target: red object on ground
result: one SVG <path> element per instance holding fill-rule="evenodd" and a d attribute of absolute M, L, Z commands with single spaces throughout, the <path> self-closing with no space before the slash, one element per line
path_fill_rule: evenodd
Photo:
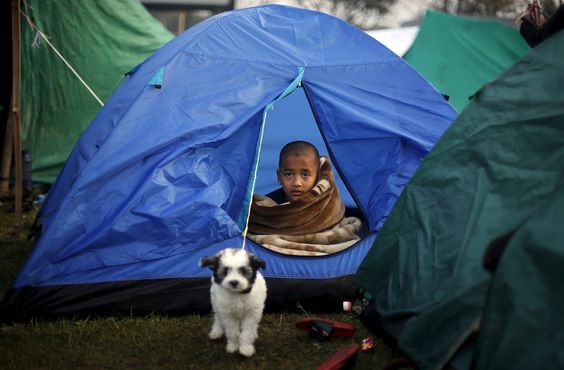
<path fill-rule="evenodd" d="M 316 369 L 319 370 L 336 370 L 346 368 L 351 368 L 356 360 L 357 353 L 360 349 L 360 345 L 354 343 L 339 349 L 327 360 Z"/>
<path fill-rule="evenodd" d="M 330 320 L 318 318 L 305 318 L 297 321 L 295 325 L 300 330 L 308 332 L 311 334 L 312 331 L 323 330 L 327 337 L 350 337 L 354 335 L 355 331 L 355 327 L 352 325 Z"/>
<path fill-rule="evenodd" d="M 361 350 L 364 351 L 369 351 L 375 348 L 375 344 L 373 336 L 369 336 L 366 338 L 362 339 L 361 344 Z"/>

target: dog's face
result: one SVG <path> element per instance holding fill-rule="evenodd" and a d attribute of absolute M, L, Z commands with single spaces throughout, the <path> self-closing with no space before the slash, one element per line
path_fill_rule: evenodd
<path fill-rule="evenodd" d="M 212 257 L 203 257 L 200 261 L 200 266 L 205 267 L 209 267 L 213 272 L 213 281 L 224 289 L 231 292 L 244 294 L 250 292 L 255 281 L 258 269 L 266 267 L 266 263 L 262 260 L 250 253 L 242 249 L 227 248 L 221 251 Z"/>

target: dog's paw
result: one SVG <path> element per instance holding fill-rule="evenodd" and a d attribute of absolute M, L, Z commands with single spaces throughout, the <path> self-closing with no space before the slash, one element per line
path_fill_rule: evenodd
<path fill-rule="evenodd" d="M 226 350 L 229 353 L 233 353 L 237 351 L 238 349 L 238 344 L 236 343 L 227 343 Z"/>
<path fill-rule="evenodd" d="M 209 333 L 209 335 L 208 335 L 211 340 L 215 340 L 221 338 L 223 335 L 223 331 L 221 330 L 216 330 L 214 327 Z"/>
<path fill-rule="evenodd" d="M 253 345 L 248 344 L 246 345 L 241 345 L 238 352 L 247 357 L 250 357 L 255 354 L 255 349 Z"/>

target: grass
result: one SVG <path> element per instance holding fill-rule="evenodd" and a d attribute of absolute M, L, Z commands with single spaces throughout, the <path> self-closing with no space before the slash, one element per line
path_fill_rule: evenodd
<path fill-rule="evenodd" d="M 295 328 L 295 322 L 307 315 L 303 309 L 297 307 L 293 311 L 265 313 L 259 329 L 259 338 L 256 343 L 257 353 L 251 358 L 225 353 L 225 340 L 210 341 L 206 336 L 211 324 L 211 315 L 189 314 L 171 317 L 159 314 L 153 314 L 143 317 L 128 316 L 106 317 L 93 317 L 86 319 L 74 319 L 70 318 L 41 322 L 35 321 L 0 326 L 0 369 L 223 369 L 315 369 L 333 354 L 338 348 L 354 342 L 358 343 L 371 334 L 355 316 L 345 312 L 337 312 L 318 316 L 353 324 L 357 329 L 353 338 L 334 338 L 327 342 L 318 342 Z M 0 203 L 0 295 L 6 291 L 33 245 L 32 241 L 27 240 L 27 232 L 37 212 L 28 202 L 21 233 L 15 228 L 11 200 L 4 198 Z M 358 354 L 355 369 L 381 369 L 398 355 L 376 337 L 374 350 Z M 311 316 L 317 316 L 315 312 L 306 312 Z"/>

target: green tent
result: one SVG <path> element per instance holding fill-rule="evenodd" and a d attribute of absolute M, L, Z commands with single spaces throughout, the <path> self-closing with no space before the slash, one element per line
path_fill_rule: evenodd
<path fill-rule="evenodd" d="M 450 15 L 434 11 L 427 11 L 415 41 L 403 57 L 406 61 L 429 81 L 441 92 L 449 96 L 451 105 L 459 112 L 467 105 L 469 97 L 485 84 L 497 78 L 499 74 L 512 64 L 530 49 L 517 30 L 499 21 L 478 19 L 467 17 Z"/>
<path fill-rule="evenodd" d="M 476 361 L 477 369 L 533 369 L 564 368 L 564 343 L 562 306 L 564 300 L 564 161 L 564 76 L 562 65 L 564 58 L 564 33 L 560 32 L 531 51 L 484 89 L 459 116 L 423 162 L 402 193 L 373 246 L 358 270 L 354 283 L 373 298 L 365 313 L 364 322 L 375 330 L 382 330 L 397 341 L 398 348 L 415 361 L 421 369 L 439 369 L 449 361 Z M 514 231 L 494 276 L 484 269 L 482 262 L 485 251 L 491 241 L 509 231 Z"/>
<path fill-rule="evenodd" d="M 512 369 L 564 369 L 564 316 L 562 312 L 564 305 L 564 294 L 561 289 L 564 278 L 564 183 L 561 181 L 553 195 L 543 203 L 538 208 L 524 224 L 520 226 L 507 245 L 490 287 L 476 351 L 477 368 L 491 370 L 507 368 L 509 364 L 517 364 Z"/>
<path fill-rule="evenodd" d="M 22 67 L 21 90 L 22 146 L 31 153 L 33 180 L 37 182 L 52 183 L 84 128 L 91 122 L 101 105 L 49 46 L 37 33 L 37 29 L 47 35 L 49 41 L 77 72 L 100 99 L 104 102 L 118 85 L 122 76 L 173 37 L 137 0 L 116 1 L 112 0 L 83 1 L 53 0 L 47 1 L 29 0 L 22 7 L 22 36 L 21 53 Z"/>

